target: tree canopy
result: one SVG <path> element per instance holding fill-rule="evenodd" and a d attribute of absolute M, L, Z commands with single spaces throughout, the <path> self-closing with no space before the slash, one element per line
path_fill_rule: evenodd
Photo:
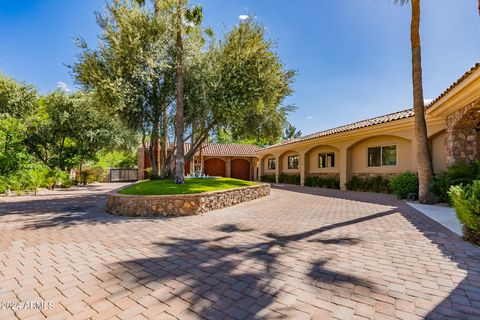
<path fill-rule="evenodd" d="M 268 143 L 278 142 L 287 123 L 287 114 L 294 110 L 293 106 L 284 105 L 284 99 L 292 93 L 291 85 L 295 72 L 284 67 L 275 51 L 275 44 L 267 37 L 264 26 L 251 19 L 242 22 L 216 40 L 211 30 L 202 25 L 202 7 L 191 7 L 185 0 L 182 15 L 182 56 L 184 87 L 184 117 L 185 133 L 169 143 L 175 146 L 191 141 L 192 147 L 184 157 L 188 159 L 202 147 L 209 137 L 214 136 L 222 130 L 229 132 L 234 140 L 261 140 Z M 158 0 L 154 2 L 154 11 L 142 1 L 116 1 L 108 6 L 106 12 L 97 19 L 102 31 L 100 47 L 91 50 L 83 41 L 78 41 L 83 50 L 73 70 L 79 84 L 99 97 L 112 114 L 116 114 L 133 129 L 142 134 L 144 143 L 150 142 L 151 154 L 157 154 L 155 148 L 159 139 L 165 146 L 167 139 L 171 140 L 180 120 L 175 120 L 175 110 L 178 100 L 175 88 L 177 80 L 175 76 L 178 41 L 175 16 L 176 0 Z M 156 159 L 152 159 L 152 165 L 157 166 Z"/>

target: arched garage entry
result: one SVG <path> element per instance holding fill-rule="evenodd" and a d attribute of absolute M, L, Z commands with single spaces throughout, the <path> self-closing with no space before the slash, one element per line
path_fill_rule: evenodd
<path fill-rule="evenodd" d="M 226 175 L 226 166 L 225 162 L 220 159 L 216 158 L 210 158 L 212 159 L 205 160 L 204 163 L 204 174 L 211 176 L 218 176 L 225 177 Z"/>
<path fill-rule="evenodd" d="M 250 178 L 250 164 L 247 160 L 243 159 L 233 159 L 231 162 L 231 177 L 236 179 L 249 180 Z"/>

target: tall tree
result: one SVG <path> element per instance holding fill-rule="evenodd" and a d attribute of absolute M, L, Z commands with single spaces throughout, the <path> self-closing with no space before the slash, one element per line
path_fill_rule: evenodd
<path fill-rule="evenodd" d="M 185 2 L 182 0 L 178 0 L 176 10 L 176 51 L 175 49 L 176 57 L 176 110 L 175 129 L 176 143 L 177 141 L 175 180 L 177 184 L 184 184 L 184 167 L 185 161 L 184 142 L 184 129 L 185 125 L 184 120 L 184 77 L 183 46 L 183 15 Z"/>
<path fill-rule="evenodd" d="M 421 0 L 395 0 L 395 3 L 402 5 L 409 3 L 411 4 L 411 41 L 412 63 L 413 100 L 414 104 L 415 124 L 415 135 L 416 143 L 417 167 L 419 179 L 419 201 L 422 203 L 429 203 L 433 201 L 433 196 L 430 190 L 433 177 L 433 168 L 428 139 L 427 127 L 425 117 L 425 112 L 422 73 L 421 48 L 420 28 L 421 4 Z"/>
<path fill-rule="evenodd" d="M 221 134 L 226 131 L 232 141 L 258 141 L 263 140 L 273 144 L 278 141 L 287 122 L 287 113 L 294 110 L 294 106 L 283 105 L 284 99 L 293 92 L 291 86 L 295 72 L 291 70 L 286 70 L 278 56 L 274 51 L 275 44 L 267 38 L 264 26 L 250 19 L 240 23 L 222 37 L 220 41 L 211 41 L 209 48 L 190 58 L 186 70 L 186 110 L 186 120 L 194 134 L 191 140 L 192 145 L 185 158 L 189 158 L 197 152 L 212 133 Z"/>
<path fill-rule="evenodd" d="M 73 68 L 77 81 L 88 90 L 93 90 L 105 105 L 110 107 L 110 113 L 119 115 L 131 128 L 141 134 L 143 147 L 149 142 L 150 158 L 152 165 L 152 178 L 159 177 L 158 152 L 158 142 L 163 133 L 160 128 L 169 119 L 163 115 L 174 101 L 175 70 L 172 51 L 174 44 L 174 28 L 172 24 L 171 1 L 154 1 L 154 13 L 142 0 L 133 5 L 131 1 L 114 0 L 112 4 L 107 6 L 106 15 L 98 15 L 98 23 L 102 30 L 101 45 L 98 49 L 89 49 L 84 42 L 79 42 L 83 51 Z"/>
<path fill-rule="evenodd" d="M 283 135 L 282 139 L 285 140 L 295 139 L 300 137 L 302 136 L 302 132 L 296 128 L 296 127 L 289 123 L 287 123 L 284 129 Z"/>

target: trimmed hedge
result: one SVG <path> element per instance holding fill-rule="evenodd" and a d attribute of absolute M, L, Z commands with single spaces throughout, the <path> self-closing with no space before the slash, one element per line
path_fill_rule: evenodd
<path fill-rule="evenodd" d="M 305 186 L 314 187 L 326 188 L 335 189 L 340 189 L 340 182 L 338 178 L 330 177 L 331 178 L 325 177 L 321 177 L 316 176 L 312 177 L 307 177 L 305 180 Z"/>
<path fill-rule="evenodd" d="M 356 191 L 370 192 L 383 193 L 392 193 L 389 185 L 390 181 L 389 179 L 386 179 L 381 176 L 379 176 L 368 178 L 362 178 L 355 176 L 350 180 L 346 184 L 347 190 Z"/>
<path fill-rule="evenodd" d="M 296 174 L 289 175 L 283 173 L 279 175 L 279 183 L 290 184 L 296 185 L 300 185 L 300 175 Z"/>
<path fill-rule="evenodd" d="M 263 182 L 271 183 L 275 183 L 276 181 L 276 176 L 274 175 L 264 175 L 262 176 L 261 176 L 260 180 Z"/>
<path fill-rule="evenodd" d="M 412 172 L 406 172 L 392 178 L 389 183 L 390 188 L 395 195 L 400 199 L 406 199 L 409 194 L 414 194 L 418 195 L 419 184 L 418 175 Z"/>

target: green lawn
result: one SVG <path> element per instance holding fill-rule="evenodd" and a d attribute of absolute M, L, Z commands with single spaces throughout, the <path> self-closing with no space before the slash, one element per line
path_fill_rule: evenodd
<path fill-rule="evenodd" d="M 193 178 L 187 178 L 184 185 L 177 185 L 171 180 L 157 180 L 140 182 L 118 192 L 121 194 L 128 195 L 163 195 L 186 194 L 190 194 L 235 188 L 255 185 L 256 182 L 247 181 L 228 178 L 201 178 L 197 179 Z"/>

